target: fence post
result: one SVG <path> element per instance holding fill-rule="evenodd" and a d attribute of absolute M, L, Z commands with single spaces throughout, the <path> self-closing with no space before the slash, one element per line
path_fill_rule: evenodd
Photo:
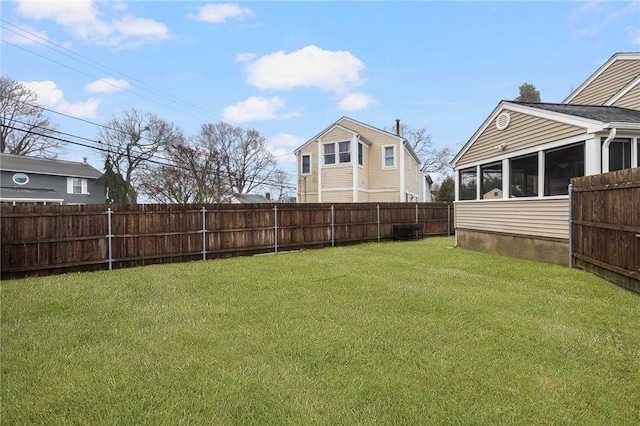
<path fill-rule="evenodd" d="M 451 220 L 451 204 L 448 204 L 447 207 L 448 212 L 447 227 L 447 236 L 450 236 Z"/>
<path fill-rule="evenodd" d="M 419 223 L 418 217 L 419 218 L 418 204 L 416 202 L 415 209 L 415 222 L 416 224 Z"/>
<path fill-rule="evenodd" d="M 107 212 L 108 220 L 108 232 L 107 236 L 108 242 L 108 270 L 112 270 L 112 265 L 113 261 L 112 256 L 112 212 L 111 208 L 108 208 Z"/>
<path fill-rule="evenodd" d="M 569 184 L 568 190 L 569 200 L 569 264 L 569 268 L 573 269 L 574 267 L 573 239 L 573 226 L 574 222 L 573 215 L 573 207 L 574 189 L 572 184 Z"/>
<path fill-rule="evenodd" d="M 274 246 L 276 254 L 278 251 L 278 214 L 277 205 L 273 207 L 274 213 L 274 238 L 275 244 Z"/>
<path fill-rule="evenodd" d="M 206 236 L 206 209 L 203 205 L 202 210 L 202 225 L 203 223 L 202 230 L 202 240 L 203 238 L 202 250 L 203 260 L 206 260 L 207 251 Z"/>
<path fill-rule="evenodd" d="M 379 244 L 381 236 L 380 235 L 380 208 L 379 203 L 376 207 L 377 211 L 377 241 Z"/>
<path fill-rule="evenodd" d="M 331 205 L 330 209 L 331 213 L 331 243 L 332 247 L 335 247 L 335 233 L 334 214 L 334 205 Z"/>

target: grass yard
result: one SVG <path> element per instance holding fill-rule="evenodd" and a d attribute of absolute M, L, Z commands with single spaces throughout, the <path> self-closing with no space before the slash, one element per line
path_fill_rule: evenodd
<path fill-rule="evenodd" d="M 9 281 L 1 282 L 1 425 L 111 424 L 119 425 L 302 424 L 513 424 L 640 425 L 640 297 L 584 272 L 551 265 L 451 248 L 453 238 L 431 238 L 416 242 L 394 242 L 309 251 Z"/>

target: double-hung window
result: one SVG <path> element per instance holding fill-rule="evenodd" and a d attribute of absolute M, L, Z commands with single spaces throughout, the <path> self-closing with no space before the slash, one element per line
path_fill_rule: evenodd
<path fill-rule="evenodd" d="M 82 178 L 76 178 L 68 177 L 67 180 L 67 193 L 72 194 L 88 194 L 87 180 Z"/>
<path fill-rule="evenodd" d="M 396 167 L 395 158 L 395 147 L 394 145 L 390 145 L 388 146 L 383 146 L 383 167 L 386 168 L 392 168 Z"/>
<path fill-rule="evenodd" d="M 343 164 L 351 162 L 350 141 L 344 141 L 346 142 L 330 143 L 324 144 L 324 165 Z"/>
<path fill-rule="evenodd" d="M 304 176 L 305 175 L 311 174 L 311 155 L 309 154 L 303 154 L 301 158 L 301 172 Z"/>

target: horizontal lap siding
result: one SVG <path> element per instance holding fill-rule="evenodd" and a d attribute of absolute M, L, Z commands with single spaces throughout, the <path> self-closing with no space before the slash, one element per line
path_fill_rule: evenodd
<path fill-rule="evenodd" d="M 640 110 L 640 82 L 632 89 L 615 102 L 612 106 Z"/>
<path fill-rule="evenodd" d="M 587 131 L 583 128 L 507 110 L 511 117 L 510 125 L 504 130 L 497 130 L 494 119 L 458 161 L 458 164 L 470 163 L 497 156 L 498 152 L 494 146 L 501 144 L 506 144 L 506 149 L 499 154 L 504 154 L 583 134 Z"/>
<path fill-rule="evenodd" d="M 624 87 L 640 74 L 640 61 L 636 60 L 619 60 L 611 65 L 611 66 L 595 79 L 576 96 L 570 103 L 578 105 L 602 105 Z"/>
<path fill-rule="evenodd" d="M 548 238 L 568 239 L 568 199 L 555 199 L 545 200 L 539 200 L 515 201 L 511 200 L 497 201 L 463 202 L 455 204 L 455 228 L 492 232 Z"/>
<path fill-rule="evenodd" d="M 353 187 L 353 168 L 350 164 L 345 166 L 326 167 L 322 169 L 322 180 L 321 184 L 323 190 L 333 188 L 346 188 Z"/>

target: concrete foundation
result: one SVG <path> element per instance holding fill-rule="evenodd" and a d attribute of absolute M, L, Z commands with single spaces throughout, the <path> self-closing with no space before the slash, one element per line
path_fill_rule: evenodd
<path fill-rule="evenodd" d="M 569 262 L 569 244 L 568 240 L 516 235 L 508 234 L 492 233 L 474 230 L 456 229 L 456 242 L 457 246 L 467 249 L 504 255 L 567 266 Z"/>

